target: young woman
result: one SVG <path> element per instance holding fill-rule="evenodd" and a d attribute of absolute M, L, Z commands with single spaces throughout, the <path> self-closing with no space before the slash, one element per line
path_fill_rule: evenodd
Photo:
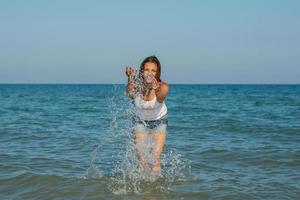
<path fill-rule="evenodd" d="M 134 126 L 136 148 L 141 170 L 152 169 L 152 173 L 155 175 L 161 175 L 161 164 L 160 160 L 166 138 L 168 120 L 167 122 L 167 108 L 164 100 L 168 94 L 169 88 L 168 84 L 160 79 L 161 71 L 161 66 L 159 61 L 155 56 L 151 56 L 144 59 L 140 66 L 139 73 L 131 67 L 126 67 L 125 73 L 128 76 L 127 93 L 129 97 L 133 98 L 136 109 L 136 118 Z M 150 163 L 145 150 L 145 144 L 148 139 L 151 139 L 154 145 L 152 148 L 151 153 L 153 158 Z"/>

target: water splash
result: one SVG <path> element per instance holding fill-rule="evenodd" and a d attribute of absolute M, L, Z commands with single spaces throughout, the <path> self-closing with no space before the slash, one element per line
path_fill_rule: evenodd
<path fill-rule="evenodd" d="M 97 155 L 98 152 L 103 146 L 105 144 L 114 137 L 118 135 L 113 133 L 117 133 L 118 128 L 117 117 L 119 114 L 120 110 L 116 109 L 118 108 L 116 104 L 115 96 L 111 96 L 113 97 L 108 97 L 110 115 L 111 115 L 111 120 L 109 126 L 107 130 L 107 134 L 109 134 L 109 137 L 105 137 L 103 140 L 102 138 L 98 141 L 100 141 L 92 152 L 90 156 L 91 157 L 89 166 L 85 173 L 84 178 L 99 178 L 103 177 L 103 174 L 96 165 Z M 117 87 L 115 84 L 113 87 L 113 94 L 117 94 Z"/>
<path fill-rule="evenodd" d="M 114 86 L 113 96 L 108 99 L 109 103 L 109 108 L 111 116 L 111 120 L 107 131 L 109 135 L 101 140 L 91 154 L 91 158 L 90 165 L 86 172 L 85 178 L 99 178 L 103 177 L 104 172 L 101 172 L 101 166 L 97 166 L 96 161 L 98 152 L 102 149 L 104 144 L 108 142 L 113 145 L 114 152 L 111 153 L 112 165 L 110 179 L 108 186 L 112 193 L 117 194 L 137 193 L 137 194 L 145 192 L 150 185 L 157 190 L 164 190 L 163 184 L 166 183 L 179 180 L 183 180 L 191 175 L 191 164 L 189 160 L 183 158 L 181 154 L 177 153 L 175 149 L 165 149 L 161 156 L 161 162 L 162 170 L 161 176 L 153 175 L 152 170 L 148 167 L 141 171 L 141 162 L 137 156 L 135 140 L 134 141 L 133 119 L 136 115 L 136 110 L 131 99 L 124 92 L 122 93 L 118 92 L 118 86 Z M 148 139 L 142 146 L 147 163 L 154 163 L 154 157 L 151 152 L 151 150 L 155 145 L 149 136 Z"/>

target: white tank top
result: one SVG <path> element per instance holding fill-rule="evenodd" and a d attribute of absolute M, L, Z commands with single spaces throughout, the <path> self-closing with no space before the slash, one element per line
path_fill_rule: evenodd
<path fill-rule="evenodd" d="M 141 96 L 142 95 L 136 95 L 136 96 L 134 99 L 134 103 L 136 107 L 137 115 L 143 120 L 157 120 L 161 118 L 167 114 L 167 109 L 166 105 L 164 101 L 162 103 L 158 102 L 156 97 L 156 95 L 154 99 L 149 101 L 145 101 Z"/>

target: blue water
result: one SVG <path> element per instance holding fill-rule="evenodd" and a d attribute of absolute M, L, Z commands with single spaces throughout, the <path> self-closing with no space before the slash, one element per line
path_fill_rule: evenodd
<path fill-rule="evenodd" d="M 130 173 L 130 160 L 133 155 L 128 148 L 130 141 L 128 113 L 131 104 L 124 92 L 124 85 L 9 85 L 1 84 L 0 89 L 0 199 L 205 199 L 300 199 L 300 85 L 171 85 L 167 100 L 169 123 L 167 140 L 164 152 L 164 177 L 155 181 L 139 180 Z"/>

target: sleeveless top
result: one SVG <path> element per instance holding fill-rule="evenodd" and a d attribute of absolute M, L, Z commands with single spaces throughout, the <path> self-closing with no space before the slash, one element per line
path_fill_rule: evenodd
<path fill-rule="evenodd" d="M 161 103 L 157 101 L 157 97 L 155 96 L 153 100 L 147 101 L 144 100 L 141 96 L 142 95 L 137 95 L 134 99 L 134 104 L 136 107 L 136 111 L 139 118 L 143 120 L 158 120 L 165 116 L 167 113 L 167 109 L 166 105 L 164 101 Z"/>

